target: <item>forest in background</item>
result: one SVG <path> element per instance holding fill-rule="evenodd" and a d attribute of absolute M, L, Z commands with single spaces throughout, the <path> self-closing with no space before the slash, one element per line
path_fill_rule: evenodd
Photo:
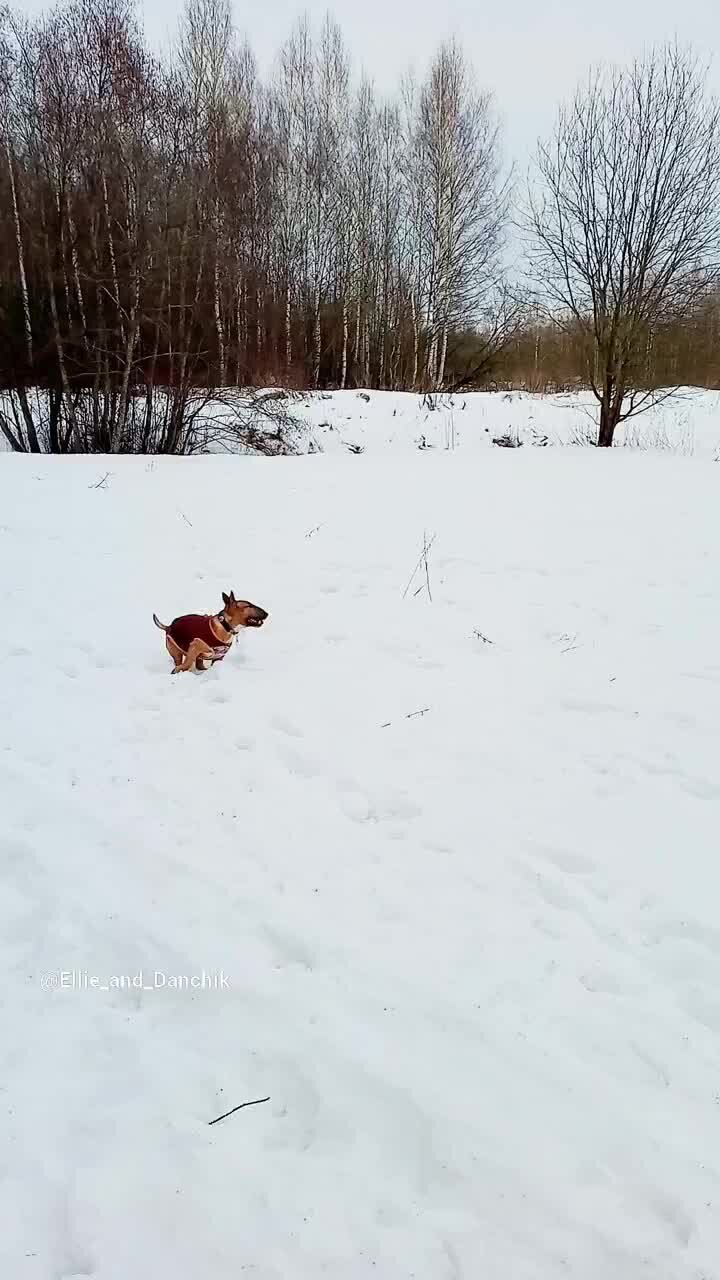
<path fill-rule="evenodd" d="M 513 386 L 548 391 L 590 384 L 609 403 L 629 386 L 651 389 L 672 384 L 720 385 L 720 294 L 713 272 L 698 268 L 706 246 L 680 268 L 684 287 L 647 304 L 649 268 L 635 270 L 642 282 L 609 303 L 619 250 L 606 239 L 609 279 L 590 278 L 578 301 L 571 276 L 578 264 L 562 261 L 540 214 L 520 225 L 495 105 L 478 84 L 458 44 L 441 45 L 422 79 L 403 78 L 394 96 L 381 99 L 369 81 L 355 78 L 341 31 L 329 16 L 316 31 L 302 18 L 279 50 L 270 76 L 261 80 L 251 48 L 234 31 L 228 0 L 188 0 L 170 57 L 152 55 L 127 0 L 69 0 L 37 20 L 0 10 L 0 385 L 11 396 L 12 412 L 0 412 L 0 423 L 13 448 L 181 450 L 187 406 L 195 388 L 366 387 L 427 391 Z M 550 306 L 511 259 L 529 233 L 545 245 L 566 281 Z M 664 81 L 664 112 L 677 91 L 686 105 L 698 81 Z M 39 428 L 28 392 L 45 388 L 45 416 Z M 586 159 L 595 144 L 583 119 Z M 607 153 L 604 121 L 592 125 Z M 566 182 L 569 149 L 558 172 Z"/>

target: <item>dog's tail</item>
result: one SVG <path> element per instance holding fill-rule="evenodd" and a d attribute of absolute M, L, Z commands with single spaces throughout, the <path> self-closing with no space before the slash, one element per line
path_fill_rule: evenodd
<path fill-rule="evenodd" d="M 156 626 L 157 627 L 165 632 L 168 632 L 168 627 L 160 621 L 155 613 L 153 613 L 153 620 Z"/>

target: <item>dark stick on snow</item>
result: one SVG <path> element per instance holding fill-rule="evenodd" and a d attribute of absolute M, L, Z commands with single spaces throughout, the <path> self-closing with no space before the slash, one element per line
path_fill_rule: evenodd
<path fill-rule="evenodd" d="M 191 522 L 182 511 L 179 511 L 179 513 L 185 521 L 190 527 L 193 527 Z"/>
<path fill-rule="evenodd" d="M 96 489 L 105 488 L 110 474 L 108 471 L 96 484 L 87 487 L 92 489 Z"/>
<path fill-rule="evenodd" d="M 209 1125 L 213 1125 L 242 1109 L 249 1106 L 267 1102 L 270 1100 L 270 1096 L 260 1099 L 247 1101 L 237 1106 L 217 1117 L 208 1123 Z"/>

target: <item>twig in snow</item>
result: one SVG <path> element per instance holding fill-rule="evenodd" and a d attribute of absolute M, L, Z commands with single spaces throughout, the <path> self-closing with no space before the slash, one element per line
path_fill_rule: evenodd
<path fill-rule="evenodd" d="M 180 511 L 178 512 L 181 516 L 190 527 L 193 527 L 191 521 L 185 516 L 184 512 Z"/>
<path fill-rule="evenodd" d="M 428 597 L 432 603 L 432 597 L 430 585 L 429 568 L 427 553 L 427 536 L 424 530 L 424 559 L 426 582 Z"/>
<path fill-rule="evenodd" d="M 310 538 L 316 533 L 323 527 L 323 522 L 311 529 L 305 534 L 305 538 Z"/>
<path fill-rule="evenodd" d="M 107 482 L 110 475 L 108 471 L 97 483 L 92 485 L 88 486 L 88 488 L 93 489 L 103 489 L 107 487 Z"/>
<path fill-rule="evenodd" d="M 566 653 L 583 646 L 579 643 L 577 643 L 578 639 L 577 634 L 573 634 L 563 633 L 556 638 L 560 643 L 566 645 L 559 651 L 562 653 Z"/>
<path fill-rule="evenodd" d="M 237 1111 L 245 1107 L 270 1101 L 270 1096 L 260 1099 L 247 1101 L 233 1108 L 229 1111 L 217 1117 L 208 1123 L 209 1125 L 213 1125 L 233 1114 Z"/>
<path fill-rule="evenodd" d="M 493 645 L 494 641 L 492 640 L 479 630 L 476 627 L 473 631 L 473 635 L 484 643 L 488 645 Z"/>
<path fill-rule="evenodd" d="M 426 533 L 424 533 L 423 540 L 423 549 L 409 580 L 402 594 L 403 600 L 406 596 L 417 573 L 423 564 L 425 565 L 426 577 L 426 586 L 430 600 L 432 601 L 430 586 L 428 560 L 428 554 L 436 538 L 436 534 L 434 534 L 428 543 Z M 414 595 L 419 594 L 416 591 Z"/>
<path fill-rule="evenodd" d="M 403 718 L 408 719 L 423 715 L 430 710 L 429 706 L 417 710 L 413 712 L 405 714 Z M 386 722 L 380 725 L 381 728 L 389 727 L 393 722 Z"/>

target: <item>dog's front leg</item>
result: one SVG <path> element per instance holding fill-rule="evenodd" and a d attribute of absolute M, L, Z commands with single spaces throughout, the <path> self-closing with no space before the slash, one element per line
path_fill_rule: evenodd
<path fill-rule="evenodd" d="M 198 658 L 212 659 L 214 655 L 212 649 L 203 641 L 197 639 L 192 641 L 183 660 L 173 673 L 174 674 L 180 671 L 187 672 L 194 668 Z"/>

